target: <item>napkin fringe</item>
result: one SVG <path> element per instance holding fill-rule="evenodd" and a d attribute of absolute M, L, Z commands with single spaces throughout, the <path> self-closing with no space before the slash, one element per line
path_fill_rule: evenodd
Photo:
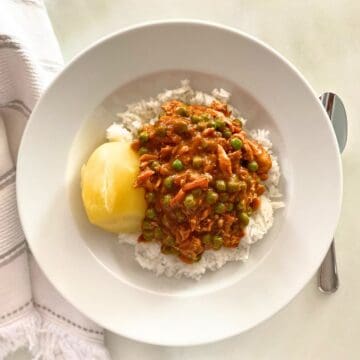
<path fill-rule="evenodd" d="M 47 319 L 43 319 L 41 327 L 38 333 L 38 345 L 35 352 L 33 351 L 34 360 L 46 359 L 47 360 L 60 360 L 58 359 L 75 360 L 83 359 L 92 360 L 110 360 L 109 354 L 104 345 L 95 341 L 91 343 L 89 340 L 85 340 L 73 333 L 69 333 L 61 326 Z"/>
<path fill-rule="evenodd" d="M 22 347 L 26 347 L 32 352 L 36 346 L 38 341 L 37 336 L 37 330 L 41 323 L 41 318 L 40 314 L 33 310 L 26 315 L 13 322 L 0 328 L 0 359 L 4 359 L 10 354 Z"/>

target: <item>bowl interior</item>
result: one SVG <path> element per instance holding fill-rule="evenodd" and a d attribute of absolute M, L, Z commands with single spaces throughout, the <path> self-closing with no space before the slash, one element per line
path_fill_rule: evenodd
<path fill-rule="evenodd" d="M 145 75 L 123 85 L 107 97 L 98 105 L 90 116 L 83 121 L 71 147 L 68 164 L 68 197 L 73 214 L 77 221 L 83 240 L 91 252 L 101 264 L 120 280 L 140 288 L 160 293 L 171 294 L 192 294 L 213 291 L 237 281 L 244 276 L 255 269 L 265 256 L 269 254 L 282 223 L 285 209 L 276 212 L 274 225 L 264 238 L 252 247 L 250 257 L 247 262 L 232 262 L 215 272 L 208 271 L 199 282 L 189 279 L 170 279 L 165 276 L 156 277 L 154 273 L 144 270 L 135 262 L 133 246 L 117 244 L 116 235 L 110 234 L 96 228 L 88 223 L 81 201 L 80 192 L 80 169 L 94 148 L 105 141 L 105 129 L 116 120 L 116 113 L 125 110 L 127 104 L 155 96 L 166 89 L 178 87 L 181 80 L 187 78 L 195 89 L 210 92 L 214 88 L 224 88 L 232 93 L 231 104 L 241 111 L 242 116 L 248 119 L 248 129 L 262 128 L 270 130 L 275 153 L 279 155 L 280 164 L 283 174 L 288 174 L 285 145 L 278 125 L 258 101 L 238 85 L 220 76 L 190 71 L 180 71 L 172 70 Z M 281 189 L 284 194 L 283 201 L 287 201 L 285 184 L 292 179 L 288 175 L 285 182 L 282 177 Z"/>

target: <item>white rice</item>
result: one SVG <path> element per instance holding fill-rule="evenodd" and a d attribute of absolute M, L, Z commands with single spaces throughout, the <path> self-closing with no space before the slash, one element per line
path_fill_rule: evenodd
<path fill-rule="evenodd" d="M 278 186 L 280 178 L 280 168 L 276 157 L 272 152 L 272 145 L 269 130 L 257 129 L 249 132 L 250 136 L 264 146 L 271 156 L 273 164 L 266 182 L 267 191 L 262 195 L 260 208 L 252 216 L 246 230 L 246 234 L 237 249 L 222 248 L 217 251 L 206 251 L 199 262 L 192 264 L 185 264 L 176 257 L 162 254 L 160 250 L 160 246 L 158 242 L 142 243 L 137 242 L 138 235 L 119 234 L 119 243 L 124 244 L 134 245 L 136 261 L 144 268 L 155 272 L 158 276 L 163 274 L 167 276 L 176 278 L 185 277 L 199 280 L 206 270 L 216 271 L 230 261 L 246 261 L 249 256 L 250 246 L 264 237 L 273 224 L 274 218 L 274 211 L 284 206 Z M 137 103 L 128 105 L 125 112 L 117 114 L 120 122 L 112 124 L 107 130 L 107 138 L 111 141 L 116 141 L 122 138 L 129 139 L 146 123 L 154 123 L 159 115 L 162 103 L 171 99 L 175 99 L 192 104 L 210 105 L 216 99 L 225 103 L 229 101 L 231 94 L 223 89 L 213 89 L 211 95 L 192 89 L 188 80 L 183 80 L 179 88 L 165 91 L 157 95 L 155 99 L 143 100 Z M 240 117 L 238 110 L 228 105 L 234 117 Z"/>

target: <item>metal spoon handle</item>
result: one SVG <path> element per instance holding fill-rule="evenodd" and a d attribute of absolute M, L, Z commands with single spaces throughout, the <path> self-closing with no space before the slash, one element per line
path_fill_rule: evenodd
<path fill-rule="evenodd" d="M 345 109 L 341 100 L 336 94 L 328 92 L 321 95 L 320 99 L 325 109 L 334 128 L 338 143 L 340 152 L 342 152 L 346 144 L 347 132 L 347 122 Z M 334 239 L 333 239 L 330 247 L 322 263 L 319 271 L 318 286 L 319 290 L 329 294 L 335 292 L 339 286 L 339 282 L 335 250 Z"/>
<path fill-rule="evenodd" d="M 321 265 L 319 272 L 319 282 L 318 286 L 321 291 L 325 293 L 332 293 L 337 290 L 339 286 L 339 282 L 337 268 L 336 256 L 334 242 L 334 238 L 332 243 Z"/>

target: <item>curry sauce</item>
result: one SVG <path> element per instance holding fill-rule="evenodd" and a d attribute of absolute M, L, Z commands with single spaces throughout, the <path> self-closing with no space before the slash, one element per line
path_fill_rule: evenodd
<path fill-rule="evenodd" d="M 177 256 L 186 263 L 192 263 L 200 260 L 205 250 L 217 250 L 223 247 L 234 248 L 238 246 L 245 232 L 251 216 L 259 208 L 261 201 L 260 197 L 266 189 L 264 184 L 272 165 L 269 153 L 258 143 L 250 138 L 242 126 L 242 121 L 233 117 L 226 104 L 215 101 L 209 106 L 185 104 L 176 100 L 172 100 L 162 105 L 162 112 L 155 123 L 145 125 L 139 132 L 131 146 L 140 154 L 140 172 L 133 186 L 144 188 L 147 206 L 146 215 L 142 223 L 142 233 L 138 241 L 159 241 L 163 254 L 171 254 Z"/>

